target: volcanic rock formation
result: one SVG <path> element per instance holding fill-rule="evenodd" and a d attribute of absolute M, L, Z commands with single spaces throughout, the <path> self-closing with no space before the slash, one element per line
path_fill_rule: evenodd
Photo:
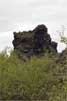
<path fill-rule="evenodd" d="M 15 33 L 17 32 L 12 33 L 14 34 L 14 38 L 13 42 L 14 50 L 16 50 L 19 56 L 22 57 L 29 57 L 33 55 L 37 55 L 36 56 L 43 54 L 42 55 L 46 52 L 48 51 L 49 52 L 57 53 L 57 43 L 52 41 L 51 40 L 49 33 L 48 35 L 48 30 L 46 26 L 42 24 L 43 25 L 38 25 L 35 29 L 31 31 L 27 31 L 26 33 L 26 31 Z"/>

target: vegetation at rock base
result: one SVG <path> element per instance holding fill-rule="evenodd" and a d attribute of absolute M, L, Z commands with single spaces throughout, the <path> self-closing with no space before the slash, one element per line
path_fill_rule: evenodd
<path fill-rule="evenodd" d="M 13 51 L 12 51 L 10 56 L 8 57 L 5 52 L 2 52 L 0 55 L 0 101 L 6 101 L 13 100 L 22 101 L 27 100 L 31 101 L 35 100 L 39 101 L 67 101 L 67 58 L 66 53 L 56 55 L 47 53 L 45 53 L 43 57 L 38 58 L 34 56 L 33 56 L 28 60 L 25 62 L 24 62 L 18 58 L 17 54 Z M 65 57 L 64 59 L 64 54 L 66 54 Z"/>

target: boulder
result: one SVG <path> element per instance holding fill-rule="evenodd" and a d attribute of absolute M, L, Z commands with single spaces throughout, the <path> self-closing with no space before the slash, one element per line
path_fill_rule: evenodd
<path fill-rule="evenodd" d="M 37 55 L 43 54 L 48 51 L 49 52 L 57 53 L 57 43 L 52 41 L 51 40 L 49 33 L 48 35 L 48 30 L 46 26 L 42 24 L 43 25 L 38 25 L 36 28 L 31 31 L 26 31 L 15 33 L 17 32 L 12 33 L 14 34 L 14 38 L 13 42 L 14 50 L 17 51 L 18 55 L 21 57 L 29 57 L 33 55 L 39 56 Z"/>

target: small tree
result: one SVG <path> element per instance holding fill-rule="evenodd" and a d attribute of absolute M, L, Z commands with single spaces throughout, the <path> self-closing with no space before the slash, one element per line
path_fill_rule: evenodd
<path fill-rule="evenodd" d="M 65 35 L 65 28 L 63 24 L 62 27 L 61 31 L 59 31 L 60 38 L 60 42 L 64 43 L 66 46 L 67 49 L 67 37 L 65 37 L 64 33 Z"/>
<path fill-rule="evenodd" d="M 67 46 L 67 38 L 64 36 L 62 35 L 60 36 L 61 40 L 60 39 L 61 42 L 66 44 L 66 48 Z"/>

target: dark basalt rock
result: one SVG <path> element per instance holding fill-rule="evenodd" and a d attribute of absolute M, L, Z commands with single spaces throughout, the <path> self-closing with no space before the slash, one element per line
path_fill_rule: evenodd
<path fill-rule="evenodd" d="M 57 64 L 60 63 L 58 64 L 63 64 L 63 65 L 67 64 L 67 49 L 66 49 L 61 52 L 63 53 L 60 53 L 56 62 Z"/>
<path fill-rule="evenodd" d="M 38 25 L 35 29 L 31 31 L 27 31 L 26 33 L 26 31 L 15 33 L 17 32 L 12 33 L 14 34 L 14 38 L 13 42 L 14 50 L 16 50 L 19 56 L 27 58 L 25 57 L 31 57 L 29 56 L 36 55 L 37 56 L 41 54 L 43 55 L 46 51 L 50 52 L 57 53 L 57 43 L 56 42 L 52 42 L 49 33 L 48 35 L 48 30 L 46 26 L 42 24 L 43 25 Z"/>

